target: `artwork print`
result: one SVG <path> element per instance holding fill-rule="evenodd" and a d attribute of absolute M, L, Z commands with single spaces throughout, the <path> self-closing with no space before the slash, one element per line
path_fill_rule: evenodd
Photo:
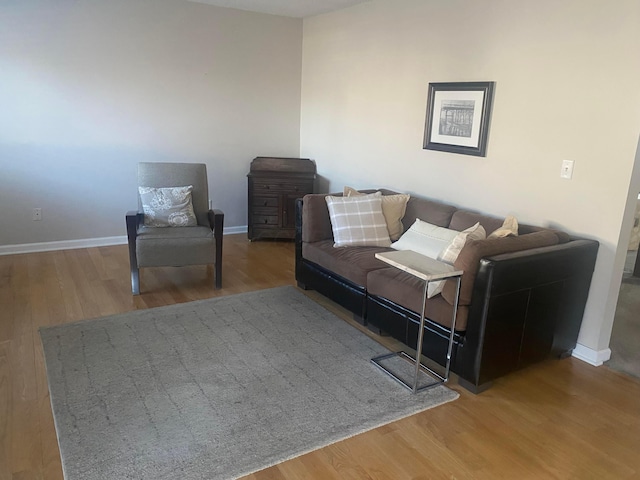
<path fill-rule="evenodd" d="M 480 156 L 485 156 L 487 144 L 489 118 L 493 93 L 493 82 L 466 82 L 464 83 L 430 83 L 429 90 L 423 149 L 426 149 Z"/>

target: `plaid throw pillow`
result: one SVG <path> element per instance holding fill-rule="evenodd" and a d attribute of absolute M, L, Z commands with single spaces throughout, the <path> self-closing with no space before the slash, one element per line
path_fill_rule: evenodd
<path fill-rule="evenodd" d="M 334 247 L 353 246 L 373 246 L 388 247 L 391 243 L 381 205 L 381 193 L 354 197 L 343 197 L 325 196 L 328 207 L 334 239 Z"/>
<path fill-rule="evenodd" d="M 404 231 L 402 220 L 406 212 L 407 203 L 410 198 L 410 194 L 395 194 L 393 195 L 384 195 L 381 197 L 382 201 L 382 212 L 385 218 L 390 238 L 393 241 L 398 240 Z M 345 186 L 343 195 L 347 197 L 366 195 L 349 186 Z"/>

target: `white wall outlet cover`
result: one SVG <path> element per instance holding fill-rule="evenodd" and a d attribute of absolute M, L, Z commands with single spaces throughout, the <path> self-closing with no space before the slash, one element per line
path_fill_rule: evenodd
<path fill-rule="evenodd" d="M 562 177 L 560 178 L 571 179 L 572 177 L 574 165 L 574 161 L 572 160 L 563 160 L 562 163 L 560 176 Z"/>

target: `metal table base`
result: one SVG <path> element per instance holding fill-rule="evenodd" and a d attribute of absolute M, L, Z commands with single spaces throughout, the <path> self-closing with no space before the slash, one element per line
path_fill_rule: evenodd
<path fill-rule="evenodd" d="M 458 303 L 460 290 L 461 273 L 448 278 L 456 278 L 457 282 L 455 300 L 453 307 L 452 320 L 449 338 L 444 376 L 423 364 L 420 360 L 422 350 L 425 322 L 425 312 L 429 280 L 425 281 L 422 306 L 422 310 L 415 357 L 410 356 L 407 352 L 402 351 L 385 354 L 372 358 L 371 362 L 399 383 L 414 393 L 431 388 L 438 385 L 446 383 L 449 379 L 451 359 L 457 314 Z M 395 372 L 382 364 L 382 362 L 396 356 L 401 357 L 415 366 L 414 376 L 411 382 L 405 378 L 403 378 L 399 372 Z M 423 386 L 419 386 L 419 381 L 420 371 L 435 378 L 435 382 Z"/>

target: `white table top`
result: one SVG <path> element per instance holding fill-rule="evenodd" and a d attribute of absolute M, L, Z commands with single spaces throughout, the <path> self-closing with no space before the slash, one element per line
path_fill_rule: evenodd
<path fill-rule="evenodd" d="M 426 281 L 431 281 L 454 277 L 462 275 L 463 271 L 457 270 L 451 265 L 423 255 L 411 250 L 402 250 L 390 252 L 378 253 L 374 254 L 376 258 L 399 269 Z"/>

